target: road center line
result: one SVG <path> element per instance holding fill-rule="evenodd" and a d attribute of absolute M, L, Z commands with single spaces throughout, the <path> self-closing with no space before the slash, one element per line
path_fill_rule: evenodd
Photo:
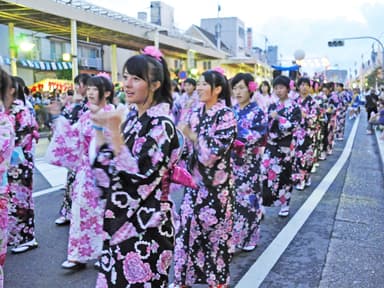
<path fill-rule="evenodd" d="M 357 117 L 351 131 L 344 149 L 338 160 L 304 203 L 291 219 L 274 239 L 271 243 L 258 258 L 256 262 L 249 269 L 235 287 L 239 288 L 259 287 L 277 262 L 283 253 L 319 203 L 326 192 L 334 181 L 351 154 L 353 145 L 360 119 L 360 117 Z"/>

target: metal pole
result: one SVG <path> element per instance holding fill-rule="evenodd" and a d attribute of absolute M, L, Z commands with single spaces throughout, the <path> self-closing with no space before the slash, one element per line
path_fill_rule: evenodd
<path fill-rule="evenodd" d="M 77 46 L 77 24 L 76 20 L 72 19 L 71 20 L 71 48 L 72 68 L 72 77 L 73 81 L 74 79 L 78 74 L 78 69 Z"/>
<path fill-rule="evenodd" d="M 14 27 L 14 23 L 10 23 L 8 24 L 9 36 L 9 43 L 10 41 L 9 50 L 10 55 L 11 71 L 11 75 L 13 76 L 17 76 L 17 72 L 16 55 L 16 50 L 17 48 L 15 42 Z"/>
<path fill-rule="evenodd" d="M 154 31 L 154 46 L 157 48 L 159 48 L 159 30 L 156 28 Z"/>
<path fill-rule="evenodd" d="M 382 78 L 384 78 L 384 50 L 382 46 L 382 57 L 381 62 L 382 60 Z"/>
<path fill-rule="evenodd" d="M 360 36 L 358 37 L 352 37 L 340 38 L 334 39 L 335 41 L 340 40 L 349 40 L 366 39 L 371 39 L 377 42 L 380 46 L 382 50 L 382 68 L 384 72 L 384 46 L 382 42 L 377 38 L 370 36 Z"/>
<path fill-rule="evenodd" d="M 114 82 L 114 83 L 118 81 L 118 77 L 117 58 L 117 46 L 116 44 L 112 44 L 111 47 L 111 66 L 112 82 Z"/>

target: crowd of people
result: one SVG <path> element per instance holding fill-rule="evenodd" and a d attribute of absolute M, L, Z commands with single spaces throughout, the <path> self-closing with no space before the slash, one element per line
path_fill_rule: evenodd
<path fill-rule="evenodd" d="M 171 80 L 169 70 L 161 52 L 153 46 L 149 46 L 125 62 L 123 72 L 124 104 L 117 98 L 112 80 L 105 74 L 94 75 L 80 74 L 75 78 L 75 91 L 51 102 L 48 107 L 53 134 L 45 156 L 49 163 L 68 168 L 67 181 L 63 201 L 55 223 L 59 225 L 70 224 L 67 257 L 61 265 L 63 269 L 81 269 L 91 260 L 99 271 L 95 287 L 168 287 L 169 270 L 173 264 L 174 287 L 189 287 L 195 284 L 206 284 L 210 287 L 230 287 L 230 264 L 234 251 L 252 252 L 259 245 L 264 206 L 280 206 L 278 216 L 287 218 L 294 189 L 300 191 L 311 185 L 311 176 L 322 161 L 332 154 L 335 141 L 343 141 L 347 114 L 351 118 L 358 113 L 354 95 L 340 83 L 320 83 L 304 76 L 295 81 L 283 75 L 276 76 L 272 82 L 263 81 L 259 87 L 250 73 L 239 73 L 228 80 L 222 68 L 204 71 L 198 79 L 187 78 L 183 83 L 183 94 L 178 92 L 178 83 Z M 8 245 L 12 246 L 12 253 L 23 253 L 38 246 L 34 232 L 34 208 L 32 195 L 33 147 L 39 139 L 37 122 L 26 102 L 22 78 L 10 77 L 2 68 L 0 74 L 0 144 L 2 152 L 0 159 L 0 244 L 0 269 L 4 264 Z M 183 190 L 183 199 L 179 210 L 172 200 L 172 192 Z"/>

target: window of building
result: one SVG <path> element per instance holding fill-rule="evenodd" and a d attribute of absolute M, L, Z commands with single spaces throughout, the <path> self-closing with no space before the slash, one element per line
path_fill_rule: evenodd
<path fill-rule="evenodd" d="M 62 54 L 66 52 L 68 52 L 65 48 L 65 43 L 58 41 L 51 41 L 50 46 L 50 58 L 55 61 L 63 59 L 62 58 Z"/>
<path fill-rule="evenodd" d="M 204 61 L 203 64 L 203 69 L 206 70 L 210 70 L 211 68 L 211 62 L 209 61 Z"/>
<path fill-rule="evenodd" d="M 239 38 L 244 39 L 245 39 L 245 31 L 243 27 L 239 27 L 238 30 L 238 34 Z"/>

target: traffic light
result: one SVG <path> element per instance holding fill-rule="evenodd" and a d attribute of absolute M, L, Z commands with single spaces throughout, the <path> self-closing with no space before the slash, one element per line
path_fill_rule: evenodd
<path fill-rule="evenodd" d="M 331 47 L 337 47 L 344 46 L 344 41 L 342 40 L 335 40 L 331 41 L 328 41 L 328 46 Z"/>

